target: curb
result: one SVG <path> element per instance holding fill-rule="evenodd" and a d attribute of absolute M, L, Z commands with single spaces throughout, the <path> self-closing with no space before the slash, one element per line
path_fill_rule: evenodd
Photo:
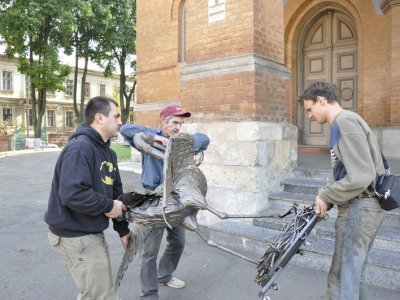
<path fill-rule="evenodd" d="M 32 149 L 16 150 L 12 151 L 0 152 L 0 158 L 10 156 L 15 156 L 27 154 L 37 153 L 50 152 L 60 151 L 63 149 L 61 148 L 35 148 L 37 149 Z"/>
<path fill-rule="evenodd" d="M 142 174 L 142 170 L 140 166 L 140 163 L 136 163 L 131 161 L 127 162 L 124 162 L 118 163 L 118 167 L 120 171 L 123 171 L 132 172 L 136 174 Z"/>

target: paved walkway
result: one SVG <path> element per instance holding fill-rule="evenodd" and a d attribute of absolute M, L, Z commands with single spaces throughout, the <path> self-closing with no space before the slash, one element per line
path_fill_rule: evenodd
<path fill-rule="evenodd" d="M 55 163 L 60 153 L 45 151 L 19 152 L 24 155 L 10 155 L 0 158 L 0 191 L 2 207 L 2 214 L 0 220 L 0 251 L 2 255 L 0 262 L 0 284 L 2 300 L 64 300 L 75 299 L 78 292 L 68 271 L 48 244 L 47 239 L 48 228 L 43 219 L 43 215 L 47 208 L 48 197 Z M 236 257 L 207 246 L 196 234 L 187 231 L 187 243 L 179 267 L 175 274 L 186 281 L 187 287 L 181 290 L 160 287 L 160 300 L 257 300 L 260 287 L 254 283 L 255 265 Z M 296 267 L 289 264 L 278 280 L 279 290 L 271 293 L 271 299 L 282 300 L 313 300 L 326 299 L 326 272 Z M 121 283 L 120 296 L 123 300 L 141 300 L 139 278 L 140 258 L 135 258 L 129 267 Z M 110 249 L 113 271 L 114 276 L 122 259 L 123 251 L 119 238 L 110 226 L 106 233 Z M 397 292 L 374 287 L 370 287 L 370 300 L 399 300 L 400 296 Z M 140 176 L 131 171 L 121 173 L 124 188 L 128 191 L 140 186 Z"/>

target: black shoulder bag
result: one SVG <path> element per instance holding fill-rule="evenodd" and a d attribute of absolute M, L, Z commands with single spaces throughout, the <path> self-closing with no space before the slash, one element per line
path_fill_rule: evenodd
<path fill-rule="evenodd" d="M 394 175 L 390 173 L 390 169 L 386 159 L 382 153 L 382 157 L 384 166 L 387 171 L 386 173 L 381 175 L 377 174 L 376 179 L 375 186 L 375 190 L 374 192 L 378 199 L 380 205 L 384 210 L 389 211 L 400 207 L 400 183 L 398 179 Z"/>

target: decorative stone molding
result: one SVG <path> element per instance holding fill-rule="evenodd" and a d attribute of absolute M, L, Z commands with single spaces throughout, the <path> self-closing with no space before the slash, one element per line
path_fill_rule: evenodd
<path fill-rule="evenodd" d="M 387 14 L 393 7 L 400 6 L 400 0 L 381 0 L 381 8 L 384 14 Z"/>
<path fill-rule="evenodd" d="M 183 65 L 181 72 L 181 80 L 184 81 L 198 78 L 202 78 L 242 72 L 252 72 L 256 71 L 268 74 L 272 74 L 278 77 L 290 78 L 290 73 L 285 66 L 275 61 L 256 55 L 250 54 L 252 55 L 247 55 L 199 63 Z"/>

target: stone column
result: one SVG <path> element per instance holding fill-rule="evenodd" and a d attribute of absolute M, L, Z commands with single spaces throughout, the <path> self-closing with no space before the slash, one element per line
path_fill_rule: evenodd
<path fill-rule="evenodd" d="M 205 153 L 204 160 L 201 167 L 206 176 L 208 184 L 207 198 L 209 205 L 218 210 L 233 214 L 250 214 L 260 212 L 268 207 L 268 193 L 279 190 L 281 178 L 286 175 L 297 158 L 297 128 L 293 125 L 285 123 L 255 122 L 230 122 L 198 123 L 186 124 L 184 130 L 190 133 L 199 132 L 207 133 L 211 140 L 209 148 Z M 200 223 L 208 225 L 220 219 L 209 213 L 200 212 L 199 217 Z"/>

